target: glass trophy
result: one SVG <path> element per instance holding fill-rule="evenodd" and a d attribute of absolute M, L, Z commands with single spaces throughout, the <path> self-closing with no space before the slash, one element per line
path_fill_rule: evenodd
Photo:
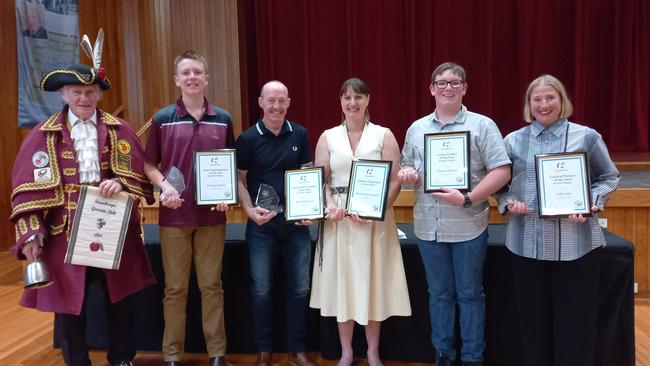
<path fill-rule="evenodd" d="M 181 171 L 174 166 L 172 166 L 165 177 L 165 181 L 166 181 L 177 191 L 179 195 L 185 190 L 185 185 L 184 176 Z"/>
<path fill-rule="evenodd" d="M 263 208 L 272 212 L 281 213 L 284 211 L 284 207 L 280 203 L 280 199 L 278 195 L 272 186 L 262 183 L 261 183 L 259 187 L 257 197 L 255 203 L 256 206 Z"/>
<path fill-rule="evenodd" d="M 419 173 L 421 170 L 421 157 L 420 152 L 417 146 L 411 145 L 407 145 L 401 155 L 400 164 L 401 168 L 411 167 L 415 169 Z"/>
<path fill-rule="evenodd" d="M 537 202 L 536 197 L 536 190 L 526 190 L 526 188 L 531 182 L 528 182 L 528 175 L 526 171 L 521 172 L 513 177 L 510 183 L 510 187 L 509 192 L 514 195 L 514 198 L 519 201 L 524 203 L 528 208 L 529 213 L 536 211 Z M 536 184 L 532 182 L 532 185 Z"/>
<path fill-rule="evenodd" d="M 411 168 L 415 169 L 419 176 L 421 169 L 422 165 L 421 161 L 422 161 L 421 157 L 420 152 L 417 146 L 413 145 L 406 145 L 403 150 L 400 159 L 400 168 L 402 169 Z M 417 184 L 404 184 L 403 186 L 407 188 L 412 188 Z"/>

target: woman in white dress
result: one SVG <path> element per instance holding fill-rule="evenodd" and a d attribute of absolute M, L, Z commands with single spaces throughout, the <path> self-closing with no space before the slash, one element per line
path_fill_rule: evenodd
<path fill-rule="evenodd" d="M 322 316 L 336 316 L 342 350 L 342 356 L 338 366 L 349 366 L 353 361 L 352 338 L 355 321 L 364 326 L 368 345 L 367 359 L 370 366 L 382 366 L 378 350 L 381 321 L 391 316 L 410 316 L 411 310 L 401 252 L 392 205 L 400 190 L 397 174 L 399 167 L 399 148 L 393 133 L 388 129 L 369 122 L 368 106 L 370 97 L 366 84 L 358 78 L 352 78 L 343 83 L 340 94 L 341 106 L 344 118 L 341 124 L 322 133 L 317 144 L 315 156 L 315 165 L 325 167 L 325 180 L 333 189 L 327 190 L 327 219 L 324 224 L 322 243 L 317 249 L 313 272 L 313 280 L 310 304 L 311 308 L 319 308 Z M 353 159 L 387 160 L 392 162 L 386 214 L 384 221 L 370 221 L 345 211 L 345 202 L 351 167 Z"/>

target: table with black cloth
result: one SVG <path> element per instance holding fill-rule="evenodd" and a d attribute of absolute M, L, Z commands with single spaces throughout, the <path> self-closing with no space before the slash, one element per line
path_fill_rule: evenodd
<path fill-rule="evenodd" d="M 599 316 L 596 338 L 597 356 L 595 365 L 635 365 L 633 272 L 634 250 L 632 243 L 605 230 L 607 245 L 604 250 L 600 287 Z M 485 365 L 522 365 L 519 323 L 513 292 L 512 275 L 508 249 L 504 246 L 505 225 L 489 225 L 488 251 L 486 260 L 484 282 L 486 297 L 486 341 Z M 382 358 L 389 360 L 433 362 L 435 353 L 430 341 L 427 285 L 424 271 L 411 224 L 399 224 L 400 228 L 408 237 L 401 240 L 402 251 L 413 315 L 409 317 L 392 317 L 382 323 L 380 350 Z M 245 244 L 243 224 L 227 224 L 222 278 L 224 293 L 228 353 L 255 353 L 250 304 L 250 284 L 248 248 Z M 148 253 L 158 284 L 142 291 L 134 296 L 136 321 L 134 333 L 139 350 L 160 350 L 164 325 L 162 311 L 164 279 L 160 254 L 158 226 L 150 224 L 144 228 Z M 336 322 L 333 317 L 321 318 L 317 310 L 308 309 L 308 351 L 320 351 L 325 359 L 335 359 L 341 356 Z M 192 275 L 188 294 L 186 352 L 206 352 L 201 327 L 200 294 Z M 106 343 L 106 322 L 103 318 L 103 299 L 99 289 L 91 288 L 87 297 L 88 315 L 88 341 L 90 346 L 104 348 Z M 275 347 L 278 352 L 287 352 L 282 274 L 278 272 L 278 296 L 275 310 L 276 332 L 274 336 Z M 356 356 L 365 358 L 365 338 L 363 330 L 357 324 L 353 344 Z M 55 346 L 58 342 L 58 328 L 55 323 Z"/>

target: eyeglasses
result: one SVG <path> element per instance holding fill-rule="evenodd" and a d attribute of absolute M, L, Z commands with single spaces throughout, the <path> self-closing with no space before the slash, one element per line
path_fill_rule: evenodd
<path fill-rule="evenodd" d="M 449 81 L 445 80 L 438 80 L 433 83 L 437 88 L 442 89 L 446 88 L 448 84 L 449 85 L 454 89 L 458 88 L 462 86 L 464 82 L 461 80 L 453 80 Z"/>

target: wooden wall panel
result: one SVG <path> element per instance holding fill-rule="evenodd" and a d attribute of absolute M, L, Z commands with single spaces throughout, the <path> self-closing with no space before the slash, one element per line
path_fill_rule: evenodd
<path fill-rule="evenodd" d="M 98 28 L 103 27 L 105 34 L 103 64 L 112 83 L 111 89 L 106 92 L 98 106 L 110 113 L 123 106 L 122 116 L 129 120 L 134 129 L 139 130 L 156 110 L 175 101 L 179 93 L 173 81 L 173 60 L 178 53 L 191 48 L 207 57 L 210 75 L 207 96 L 210 101 L 228 110 L 232 115 L 236 137 L 241 131 L 242 122 L 241 92 L 239 74 L 239 50 L 237 0 L 210 1 L 206 0 L 108 0 L 104 1 L 79 1 L 80 34 L 86 33 L 94 42 Z M 15 18 L 15 6 L 13 1 L 0 1 L 0 22 L 5 26 L 0 34 L 0 47 L 3 51 L 3 64 L 5 72 L 4 84 L 0 91 L 0 99 L 4 104 L 0 111 L 0 120 L 4 125 L 0 140 L 2 151 L 0 158 L 0 196 L 4 197 L 0 202 L 0 249 L 7 249 L 15 240 L 13 227 L 9 222 L 12 166 L 21 142 L 30 130 L 17 128 L 17 76 Z M 82 53 L 81 62 L 90 63 L 89 59 Z"/>
<path fill-rule="evenodd" d="M 197 0 L 163 0 L 133 1 L 123 0 L 125 44 L 124 55 L 128 87 L 125 100 L 126 108 L 125 114 L 131 121 L 133 125 L 142 126 L 158 109 L 175 101 L 180 94 L 173 80 L 173 63 L 175 56 L 187 49 L 194 49 L 207 58 L 210 75 L 206 95 L 210 101 L 226 109 L 232 114 L 236 137 L 241 131 L 241 94 L 239 74 L 239 48 L 236 0 L 213 1 Z"/>
<path fill-rule="evenodd" d="M 29 130 L 17 128 L 18 74 L 16 60 L 16 56 L 15 1 L 0 1 L 0 22 L 3 26 L 0 35 L 0 47 L 3 51 L 2 54 L 3 84 L 0 88 L 0 99 L 2 103 L 0 110 L 0 122 L 2 130 L 0 137 L 0 144 L 2 148 L 0 156 L 0 249 L 6 249 L 15 243 L 15 233 L 13 225 L 8 221 L 11 210 L 10 196 L 11 192 L 11 173 L 14 161 L 22 140 Z"/>
<path fill-rule="evenodd" d="M 94 46 L 98 30 L 103 27 L 105 38 L 102 55 L 102 66 L 105 68 L 107 76 L 111 82 L 111 88 L 103 93 L 102 98 L 98 104 L 99 108 L 111 113 L 123 106 L 124 73 L 123 66 L 123 35 L 121 22 L 122 18 L 122 10 L 121 3 L 116 1 L 79 1 L 79 28 L 80 38 L 83 34 L 87 34 Z M 86 56 L 84 52 L 80 49 L 80 62 L 88 65 L 92 65 L 92 60 Z"/>

